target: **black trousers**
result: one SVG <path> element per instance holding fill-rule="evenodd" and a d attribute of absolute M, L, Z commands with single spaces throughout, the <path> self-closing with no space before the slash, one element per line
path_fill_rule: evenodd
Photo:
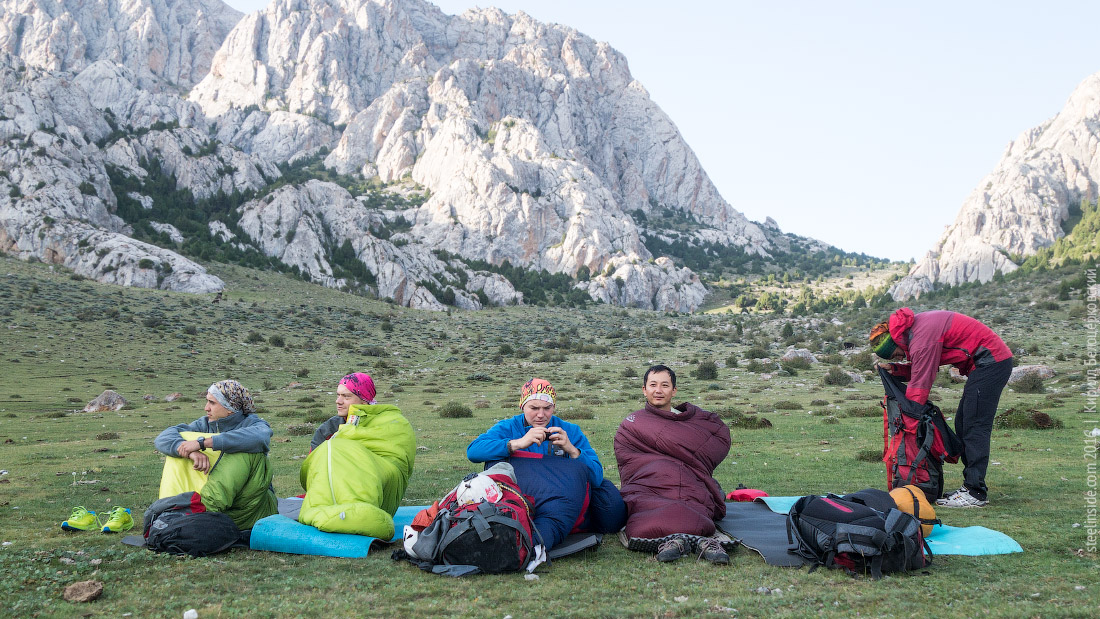
<path fill-rule="evenodd" d="M 1001 394 L 1011 375 L 1014 360 L 1010 358 L 977 368 L 971 372 L 965 385 L 955 418 L 955 431 L 964 444 L 962 459 L 964 466 L 964 485 L 973 496 L 984 501 L 987 497 L 987 488 L 985 481 L 989 460 L 992 429 Z"/>

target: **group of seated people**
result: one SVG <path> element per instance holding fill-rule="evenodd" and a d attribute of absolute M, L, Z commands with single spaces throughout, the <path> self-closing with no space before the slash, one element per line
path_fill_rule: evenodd
<path fill-rule="evenodd" d="M 533 377 L 520 389 L 519 414 L 501 421 L 473 440 L 466 450 L 469 461 L 488 465 L 507 460 L 513 467 L 521 490 L 534 499 L 534 524 L 548 550 L 574 532 L 613 533 L 625 529 L 627 537 L 651 541 L 660 561 L 672 561 L 693 553 L 713 563 L 728 564 L 729 557 L 716 538 L 715 522 L 725 515 L 724 495 L 712 473 L 730 450 L 730 429 L 715 415 L 686 402 L 673 407 L 677 375 L 665 365 L 649 367 L 642 378 L 646 406 L 626 416 L 615 433 L 614 448 L 621 481 L 621 490 L 605 477 L 602 463 L 580 427 L 555 415 L 556 393 L 549 381 Z M 337 414 L 317 428 L 299 476 L 305 492 L 298 520 L 322 530 L 391 539 L 395 533 L 393 519 L 412 473 L 416 445 L 414 429 L 395 406 L 375 402 L 376 387 L 368 374 L 354 372 L 341 379 L 336 392 Z M 277 513 L 277 500 L 271 484 L 273 472 L 266 460 L 273 430 L 257 414 L 249 392 L 238 381 L 224 380 L 209 386 L 204 418 L 165 429 L 154 442 L 157 449 L 168 456 L 160 497 L 195 491 L 206 510 L 226 512 L 243 531 L 262 518 Z"/>

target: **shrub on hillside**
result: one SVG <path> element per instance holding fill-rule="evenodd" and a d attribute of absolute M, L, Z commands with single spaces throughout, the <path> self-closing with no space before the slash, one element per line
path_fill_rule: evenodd
<path fill-rule="evenodd" d="M 304 421 L 311 424 L 324 422 L 329 419 L 332 415 L 322 409 L 308 409 L 306 413 Z"/>
<path fill-rule="evenodd" d="M 806 370 L 810 368 L 812 364 L 809 360 L 803 357 L 795 357 L 782 363 L 783 368 L 794 374 L 796 370 Z"/>
<path fill-rule="evenodd" d="M 758 417 L 754 412 L 748 413 L 743 413 L 739 410 L 733 407 L 728 407 L 714 411 L 730 428 L 753 429 L 757 429 L 772 428 L 772 423 L 764 417 Z"/>
<path fill-rule="evenodd" d="M 852 367 L 860 370 L 872 368 L 872 353 L 869 351 L 861 351 L 847 357 L 847 364 Z"/>
<path fill-rule="evenodd" d="M 882 462 L 883 455 L 881 449 L 863 449 L 856 453 L 856 459 L 863 462 L 867 462 L 878 463 Z"/>
<path fill-rule="evenodd" d="M 1059 429 L 1064 427 L 1064 423 L 1060 420 L 1052 417 L 1046 413 L 1031 409 L 1026 410 L 1013 407 L 996 416 L 994 422 L 994 427 L 1005 429 Z"/>
<path fill-rule="evenodd" d="M 473 410 L 468 406 L 459 402 L 454 401 L 450 401 L 439 407 L 439 413 L 442 418 L 468 418 L 473 417 Z"/>
<path fill-rule="evenodd" d="M 776 410 L 800 410 L 803 408 L 801 404 L 792 401 L 786 400 L 779 400 L 773 405 Z"/>
<path fill-rule="evenodd" d="M 1013 385 L 1013 389 L 1019 393 L 1043 393 L 1045 390 L 1043 379 L 1037 374 L 1025 374 L 1016 381 Z"/>
<path fill-rule="evenodd" d="M 746 371 L 754 373 L 759 373 L 767 371 L 768 367 L 755 359 L 752 359 L 746 367 Z"/>
<path fill-rule="evenodd" d="M 855 418 L 862 418 L 881 417 L 883 413 L 881 406 L 877 405 L 869 405 L 862 407 L 855 407 L 846 409 L 843 414 L 844 417 Z"/>
<path fill-rule="evenodd" d="M 760 346 L 752 346 L 745 352 L 745 357 L 751 359 L 758 359 L 767 358 L 769 355 L 767 350 Z"/>
<path fill-rule="evenodd" d="M 826 385 L 845 386 L 852 384 L 852 377 L 849 375 L 838 366 L 832 366 L 828 371 L 824 377 L 822 382 Z"/>
<path fill-rule="evenodd" d="M 716 364 L 713 360 L 700 361 L 695 371 L 695 377 L 700 380 L 714 380 L 718 378 L 718 369 Z"/>
<path fill-rule="evenodd" d="M 557 413 L 560 418 L 567 420 L 579 420 L 583 419 L 585 420 L 594 419 L 595 415 L 592 411 L 585 409 L 578 409 L 576 410 L 571 410 L 561 411 Z"/>
<path fill-rule="evenodd" d="M 292 424 L 287 427 L 287 433 L 293 436 L 301 436 L 312 435 L 315 430 L 314 424 L 306 423 L 300 424 Z"/>

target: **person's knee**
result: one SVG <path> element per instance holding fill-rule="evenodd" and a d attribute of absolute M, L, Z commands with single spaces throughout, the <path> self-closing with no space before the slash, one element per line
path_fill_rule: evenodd
<path fill-rule="evenodd" d="M 614 533 L 621 529 L 626 522 L 627 514 L 626 506 L 617 487 L 608 480 L 604 480 L 600 486 L 593 488 L 590 494 L 590 503 L 588 514 L 591 529 L 599 533 Z"/>

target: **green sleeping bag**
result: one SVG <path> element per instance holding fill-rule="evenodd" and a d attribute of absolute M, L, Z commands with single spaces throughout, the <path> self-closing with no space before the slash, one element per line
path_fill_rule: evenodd
<path fill-rule="evenodd" d="M 399 506 L 412 472 L 415 452 L 415 435 L 413 429 L 397 407 L 383 404 L 350 406 L 349 416 L 359 415 L 359 425 L 341 425 L 335 434 L 309 454 L 300 470 L 300 480 L 306 492 L 299 516 L 299 522 L 313 526 L 322 531 L 365 535 L 390 540 L 394 533 L 393 515 Z"/>

